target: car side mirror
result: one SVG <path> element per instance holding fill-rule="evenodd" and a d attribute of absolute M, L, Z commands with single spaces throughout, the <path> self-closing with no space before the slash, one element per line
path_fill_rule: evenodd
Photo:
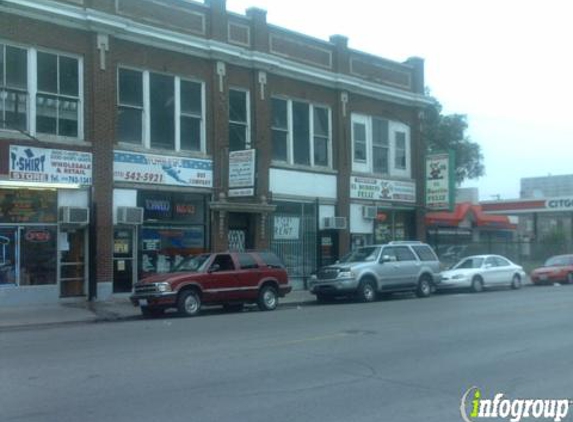
<path fill-rule="evenodd" d="M 484 268 L 487 269 L 488 269 L 492 268 L 492 264 L 485 264 Z"/>
<path fill-rule="evenodd" d="M 389 262 L 394 262 L 396 261 L 396 257 L 394 256 L 387 255 L 383 255 L 381 261 L 382 263 Z"/>
<path fill-rule="evenodd" d="M 220 266 L 219 264 L 215 264 L 211 266 L 208 271 L 210 273 L 216 272 L 220 270 Z"/>

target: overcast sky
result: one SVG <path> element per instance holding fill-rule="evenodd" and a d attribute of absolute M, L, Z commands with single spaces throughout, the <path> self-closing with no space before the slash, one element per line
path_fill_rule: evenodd
<path fill-rule="evenodd" d="M 570 117 L 573 106 L 573 15 L 567 0 L 532 1 L 528 0 L 404 0 L 394 1 L 372 0 L 355 0 L 348 2 L 325 0 L 227 0 L 227 10 L 243 14 L 247 8 L 255 6 L 267 10 L 267 22 L 325 40 L 335 33 L 349 37 L 349 47 L 401 62 L 412 56 L 424 57 L 426 66 L 426 85 L 444 107 L 444 112 L 466 114 L 470 125 L 468 135 L 481 145 L 485 159 L 486 175 L 478 180 L 467 181 L 463 187 L 479 187 L 480 199 L 487 200 L 499 194 L 502 199 L 519 198 L 520 178 L 573 173 L 573 121 Z"/>

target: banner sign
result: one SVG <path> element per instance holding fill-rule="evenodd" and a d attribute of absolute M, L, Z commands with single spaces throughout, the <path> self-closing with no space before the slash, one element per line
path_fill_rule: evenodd
<path fill-rule="evenodd" d="M 211 188 L 213 184 L 212 160 L 198 159 L 155 155 L 123 151 L 114 151 L 114 181 L 139 183 Z"/>
<path fill-rule="evenodd" d="M 250 150 L 231 151 L 229 154 L 229 197 L 250 196 L 254 195 L 255 174 L 256 170 L 255 149 L 248 149 Z"/>
<path fill-rule="evenodd" d="M 300 217 L 288 217 L 274 216 L 274 240 L 295 240 L 299 239 Z"/>
<path fill-rule="evenodd" d="M 353 199 L 368 199 L 378 201 L 387 201 L 396 202 L 415 203 L 416 199 L 416 186 L 414 181 L 405 181 L 387 180 L 375 178 L 356 176 L 352 176 L 350 180 L 350 197 Z"/>
<path fill-rule="evenodd" d="M 47 183 L 92 185 L 92 154 L 88 152 L 70 151 L 66 150 L 38 148 L 32 147 L 11 145 L 9 157 L 9 176 L 10 180 L 38 183 Z"/>
<path fill-rule="evenodd" d="M 428 155 L 426 159 L 426 207 L 430 210 L 449 210 L 453 209 L 455 189 L 453 182 L 453 156 L 448 153 L 434 154 Z"/>

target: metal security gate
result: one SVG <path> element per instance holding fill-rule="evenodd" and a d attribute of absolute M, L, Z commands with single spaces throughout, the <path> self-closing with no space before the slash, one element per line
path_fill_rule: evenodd
<path fill-rule="evenodd" d="M 245 251 L 246 237 L 246 230 L 231 230 L 231 228 L 228 232 L 228 247 L 230 251 L 242 252 Z"/>
<path fill-rule="evenodd" d="M 272 220 L 273 237 L 271 243 L 271 250 L 280 257 L 285 265 L 291 281 L 295 288 L 302 288 L 310 275 L 317 267 L 317 227 L 316 206 L 313 204 L 277 202 L 277 209 Z"/>

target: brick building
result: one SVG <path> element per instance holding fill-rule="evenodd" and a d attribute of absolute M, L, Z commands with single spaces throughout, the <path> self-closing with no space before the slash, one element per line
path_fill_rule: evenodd
<path fill-rule="evenodd" d="M 420 118 L 425 105 L 423 60 L 414 57 L 401 64 L 350 49 L 344 36 L 335 35 L 325 42 L 268 24 L 265 10 L 251 8 L 243 15 L 227 12 L 224 0 L 209 0 L 202 3 L 180 0 L 3 0 L 0 7 L 0 303 L 10 304 L 57 301 L 66 298 L 105 298 L 114 293 L 128 292 L 138 276 L 171 270 L 184 256 L 206 250 L 269 248 L 281 255 L 295 283 L 305 278 L 316 266 L 329 262 L 358 244 L 424 237 L 423 176 L 424 145 L 420 135 Z"/>

